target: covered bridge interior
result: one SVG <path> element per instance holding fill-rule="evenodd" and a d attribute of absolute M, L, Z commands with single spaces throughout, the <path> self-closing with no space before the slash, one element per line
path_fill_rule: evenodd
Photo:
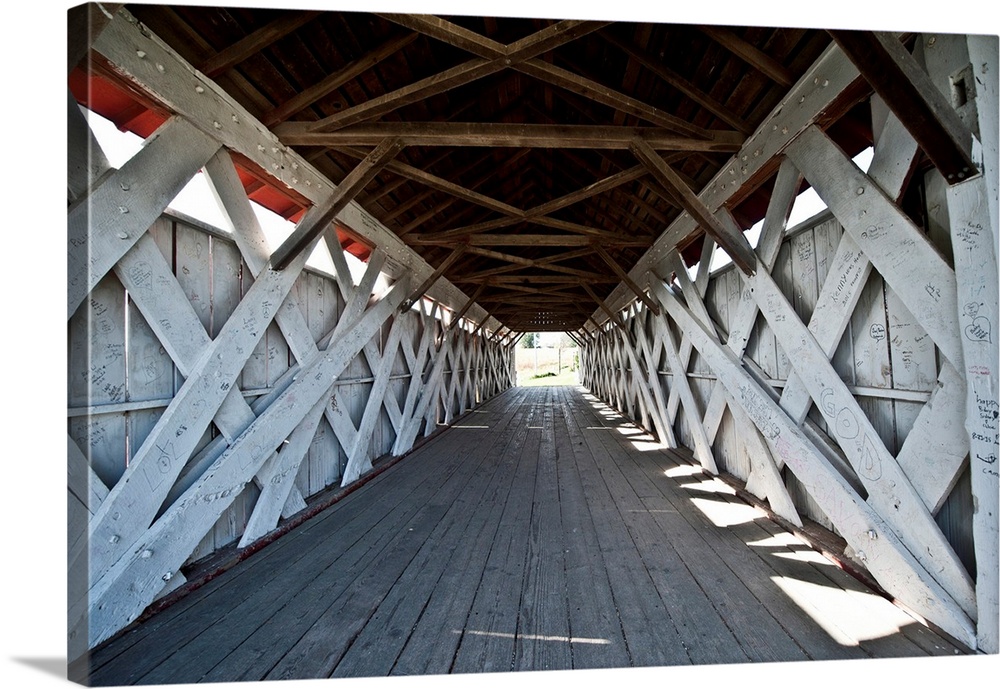
<path fill-rule="evenodd" d="M 100 684 L 400 674 L 998 652 L 997 36 L 277 9 L 94 3 L 69 10 L 68 326 L 69 656 L 75 679 Z M 751 551 L 764 541 L 820 568 L 838 563 L 821 586 L 873 592 L 888 607 L 857 610 L 857 616 L 905 614 L 898 643 L 846 640 L 815 619 L 838 609 L 768 582 L 796 577 Z M 518 388 L 513 350 L 525 332 L 566 331 L 581 348 L 579 388 Z M 85 110 L 145 139 L 142 149 L 116 170 L 97 144 Z M 166 207 L 198 174 L 208 181 L 225 221 L 220 228 Z M 434 605 L 436 586 L 469 599 L 456 630 Z M 326 589 L 293 595 L 290 586 L 321 578 L 319 548 L 339 548 Z M 826 208 L 803 222 L 788 222 L 795 199 L 808 189 Z M 266 616 L 251 592 L 273 578 L 287 593 Z M 256 205 L 295 225 L 280 239 L 266 237 Z M 719 509 L 754 511 L 753 523 L 711 517 Z M 422 539 L 409 545 L 391 539 L 411 531 Z"/>

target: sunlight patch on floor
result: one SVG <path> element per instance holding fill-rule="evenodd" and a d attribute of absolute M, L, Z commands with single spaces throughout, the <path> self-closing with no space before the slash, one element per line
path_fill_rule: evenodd
<path fill-rule="evenodd" d="M 663 449 L 667 446 L 663 444 L 652 440 L 629 440 L 635 449 L 641 452 L 653 451 Z"/>
<path fill-rule="evenodd" d="M 700 466 L 690 465 L 679 465 L 664 471 L 664 475 L 670 478 L 682 478 L 702 473 L 702 469 Z"/>
<path fill-rule="evenodd" d="M 781 558 L 806 563 L 830 566 L 834 566 L 832 562 L 821 554 L 812 549 L 804 549 L 795 551 L 781 552 L 774 552 L 770 555 Z"/>
<path fill-rule="evenodd" d="M 801 539 L 790 533 L 783 532 L 761 540 L 747 542 L 747 545 L 753 547 L 775 547 L 798 546 L 805 546 L 806 544 Z"/>
<path fill-rule="evenodd" d="M 611 641 L 607 639 L 579 637 L 572 637 L 553 635 L 520 634 L 474 630 L 451 630 L 455 634 L 464 634 L 476 636 L 487 636 L 499 638 L 548 641 L 581 644 L 602 645 L 610 645 Z"/>
<path fill-rule="evenodd" d="M 681 487 L 686 489 L 715 494 L 732 495 L 736 494 L 735 490 L 727 484 L 715 478 L 709 478 L 695 483 L 689 483 L 681 484 Z"/>
<path fill-rule="evenodd" d="M 860 641 L 882 638 L 899 632 L 902 626 L 914 621 L 889 602 L 874 594 L 845 590 L 833 585 L 826 586 L 803 581 L 790 577 L 770 577 L 780 589 L 836 641 L 844 646 L 858 646 Z M 874 603 L 884 606 L 884 613 L 873 614 L 865 603 Z"/>
<path fill-rule="evenodd" d="M 635 427 L 627 426 L 619 426 L 616 430 L 622 435 L 629 436 L 642 435 L 643 431 Z"/>
<path fill-rule="evenodd" d="M 717 527 L 723 528 L 752 522 L 763 515 L 757 508 L 743 504 L 723 502 L 701 498 L 691 498 L 691 502 Z"/>

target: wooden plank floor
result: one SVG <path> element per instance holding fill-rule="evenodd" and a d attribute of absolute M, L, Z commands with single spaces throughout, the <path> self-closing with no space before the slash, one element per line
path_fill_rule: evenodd
<path fill-rule="evenodd" d="M 963 652 L 870 591 L 736 497 L 723 482 L 705 476 L 585 392 L 573 387 L 516 388 L 499 396 L 335 505 L 191 594 L 93 653 L 91 683 L 96 686 L 303 678 L 374 676 L 952 655 Z"/>

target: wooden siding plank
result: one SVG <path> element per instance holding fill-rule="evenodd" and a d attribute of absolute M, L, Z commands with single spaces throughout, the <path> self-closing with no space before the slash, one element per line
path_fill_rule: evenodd
<path fill-rule="evenodd" d="M 343 474 L 342 485 L 346 485 L 371 469 L 371 464 L 367 451 L 372 441 L 372 437 L 387 390 L 393 363 L 400 340 L 405 330 L 403 318 L 397 317 L 392 324 L 379 367 L 375 374 L 375 382 L 367 398 L 363 415 L 358 427 L 353 444 L 348 451 L 348 462 Z"/>
<path fill-rule="evenodd" d="M 696 455 L 701 466 L 710 473 L 717 474 L 719 470 L 712 452 L 711 444 L 700 421 L 701 417 L 700 409 L 694 399 L 687 376 L 680 373 L 672 380 L 673 386 L 677 389 L 688 422 L 687 426 L 692 436 Z M 657 317 L 655 329 L 656 336 L 662 339 L 670 367 L 674 371 L 682 372 L 683 368 L 678 355 L 674 338 L 668 326 L 662 321 L 662 317 Z"/>
<path fill-rule="evenodd" d="M 770 271 L 775 264 L 782 242 L 786 225 L 801 178 L 799 172 L 789 160 L 785 159 L 780 165 L 756 249 L 760 270 Z M 730 272 L 731 291 L 739 295 L 738 306 L 730 301 L 730 316 L 727 345 L 739 358 L 747 351 L 755 332 L 754 325 L 757 319 L 758 307 L 747 290 L 733 285 L 734 278 L 742 286 L 742 277 Z M 725 408 L 725 398 L 721 382 L 717 382 L 706 406 L 704 424 L 709 439 L 714 442 Z M 749 357 L 760 363 L 759 357 L 751 353 Z"/>

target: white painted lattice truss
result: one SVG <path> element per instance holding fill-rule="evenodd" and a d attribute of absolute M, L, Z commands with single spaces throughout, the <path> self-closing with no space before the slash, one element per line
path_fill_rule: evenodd
<path fill-rule="evenodd" d="M 771 155 L 781 163 L 758 245 L 756 271 L 748 275 L 733 267 L 708 275 L 715 243 L 707 239 L 693 280 L 678 252 L 653 250 L 630 276 L 656 300 L 651 307 L 638 301 L 623 310 L 604 304 L 603 325 L 577 335 L 583 341 L 582 380 L 595 394 L 655 433 L 664 444 L 689 446 L 705 472 L 735 474 L 779 515 L 797 525 L 805 515 L 834 529 L 848 542 L 851 554 L 902 604 L 972 648 L 997 652 L 997 354 L 996 75 L 985 76 L 996 62 L 995 38 L 923 37 L 928 71 L 945 89 L 956 66 L 977 65 L 978 109 L 972 100 L 959 111 L 985 148 L 983 173 L 947 187 L 934 169 L 926 185 L 939 196 L 929 199 L 941 236 L 926 235 L 898 208 L 897 201 L 918 152 L 917 144 L 893 113 L 887 110 L 866 175 L 814 123 L 836 83 L 848 83 L 853 66 L 836 50 L 829 51 L 699 198 L 721 223 L 736 225 L 723 204 L 743 176 L 751 175 Z M 970 498 L 964 508 L 974 544 L 965 551 L 977 574 L 975 582 L 956 551 L 958 538 L 947 539 L 936 519 L 962 479 Z M 831 210 L 805 227 L 785 229 L 791 203 L 803 176 Z M 685 215 L 665 235 L 684 236 L 694 221 Z"/>
<path fill-rule="evenodd" d="M 502 327 L 350 199 L 351 184 L 333 185 L 176 54 L 118 14 L 95 40 L 92 48 L 174 115 L 121 170 L 110 169 L 71 98 L 68 310 L 71 384 L 68 445 L 71 522 L 82 527 L 69 542 L 71 658 L 123 629 L 156 599 L 183 583 L 180 567 L 232 542 L 243 547 L 262 537 L 324 489 L 356 481 L 380 456 L 405 454 L 417 440 L 514 384 L 512 348 L 521 334 Z M 929 206 L 941 236 L 926 235 L 897 204 L 919 149 L 904 125 L 884 106 L 871 168 L 861 172 L 816 125 L 859 74 L 837 46 L 831 47 L 697 199 L 724 229 L 739 232 L 725 204 L 767 165 L 778 169 L 752 275 L 733 268 L 709 275 L 714 244 L 708 240 L 692 279 L 675 246 L 699 228 L 692 215 L 681 215 L 628 274 L 631 285 L 620 286 L 591 318 L 595 327 L 579 331 L 583 385 L 673 446 L 688 446 L 706 472 L 733 474 L 793 524 L 808 516 L 836 530 L 878 582 L 904 605 L 971 648 L 997 653 L 997 327 L 997 40 L 955 36 L 923 41 L 927 73 L 945 92 L 954 70 L 972 64 L 978 89 L 958 111 L 975 136 L 973 153 L 983 169 L 958 183 L 928 178 Z M 277 270 L 233 165 L 232 153 L 252 161 L 314 205 L 300 224 L 327 228 Z M 167 203 L 202 169 L 232 226 L 232 234 L 164 213 Z M 334 218 L 376 245 L 362 281 L 354 285 L 335 231 Z M 804 177 L 832 211 L 808 227 L 786 228 L 787 214 Z M 939 526 L 942 510 L 967 510 L 973 547 L 964 549 Z M 322 240 L 336 264 L 334 276 L 304 269 L 307 255 Z M 352 173 L 360 185 L 389 159 L 377 150 Z"/>

